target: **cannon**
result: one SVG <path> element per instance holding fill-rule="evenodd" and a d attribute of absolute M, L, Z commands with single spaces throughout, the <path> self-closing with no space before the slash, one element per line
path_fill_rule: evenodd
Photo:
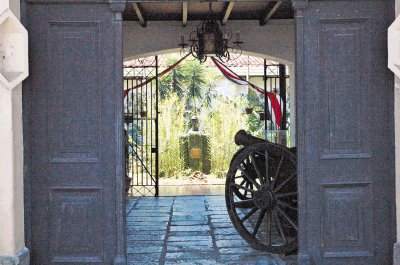
<path fill-rule="evenodd" d="M 289 254 L 295 252 L 298 246 L 297 236 L 298 231 L 297 182 L 297 166 L 296 149 L 287 147 L 257 138 L 241 130 L 235 136 L 235 143 L 242 147 L 234 154 L 226 177 L 225 194 L 226 205 L 230 219 L 240 236 L 251 246 L 256 249 L 272 253 L 283 254 Z"/>

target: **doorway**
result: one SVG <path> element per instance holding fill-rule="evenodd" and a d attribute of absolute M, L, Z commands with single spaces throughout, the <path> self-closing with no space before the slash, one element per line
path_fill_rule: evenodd
<path fill-rule="evenodd" d="M 25 171 L 27 244 L 32 252 L 32 264 L 77 263 L 123 264 L 125 254 L 124 241 L 122 190 L 123 173 L 122 164 L 122 97 L 119 93 L 122 86 L 122 27 L 120 17 L 122 10 L 113 3 L 58 1 L 26 1 L 24 18 L 31 37 L 30 56 L 31 70 L 29 79 L 24 84 Z M 299 215 L 299 264 L 322 264 L 334 262 L 338 264 L 390 264 L 392 244 L 394 240 L 394 215 L 393 102 L 393 80 L 386 67 L 385 43 L 387 27 L 393 19 L 393 1 L 296 1 L 296 80 L 298 133 Z M 135 36 L 147 45 L 132 45 L 131 55 L 144 53 L 137 49 L 164 50 L 176 46 L 176 29 L 164 32 L 173 36 L 153 34 L 155 29 L 148 22 L 148 28 L 135 28 Z M 260 52 L 266 45 L 255 36 L 247 42 L 253 51 Z M 252 35 L 255 25 L 237 22 L 237 26 Z M 269 30 L 256 29 L 261 38 L 272 35 Z M 155 37 L 157 41 L 149 41 L 149 36 Z M 270 23 L 270 30 L 276 24 Z M 286 32 L 281 31 L 277 38 Z M 162 46 L 154 49 L 155 44 Z"/>

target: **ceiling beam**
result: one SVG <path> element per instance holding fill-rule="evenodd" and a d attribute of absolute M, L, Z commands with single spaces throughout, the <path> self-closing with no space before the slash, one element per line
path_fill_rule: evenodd
<path fill-rule="evenodd" d="M 182 2 L 182 25 L 184 28 L 187 24 L 188 18 L 188 3 L 189 2 L 186 1 Z"/>
<path fill-rule="evenodd" d="M 230 2 L 226 4 L 225 9 L 224 16 L 222 20 L 222 25 L 225 25 L 227 22 L 234 6 L 234 1 L 228 1 Z"/>
<path fill-rule="evenodd" d="M 132 3 L 132 6 L 139 20 L 140 24 L 142 27 L 146 27 L 146 21 L 143 16 L 143 12 L 142 12 L 141 8 L 138 3 Z"/>
<path fill-rule="evenodd" d="M 282 4 L 284 2 L 281 0 L 275 3 L 273 7 L 269 12 L 265 12 L 261 17 L 259 22 L 260 26 L 263 26 L 267 24 L 267 23 L 275 13 Z"/>

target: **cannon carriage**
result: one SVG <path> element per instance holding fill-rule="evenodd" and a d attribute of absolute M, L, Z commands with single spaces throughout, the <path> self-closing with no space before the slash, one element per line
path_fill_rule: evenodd
<path fill-rule="evenodd" d="M 244 240 L 254 248 L 271 253 L 288 254 L 294 252 L 297 248 L 298 221 L 297 192 L 297 168 L 296 149 L 287 147 L 254 137 L 242 130 L 235 135 L 235 144 L 242 146 L 233 156 L 226 179 L 225 195 L 227 208 L 230 218 L 235 228 Z"/>

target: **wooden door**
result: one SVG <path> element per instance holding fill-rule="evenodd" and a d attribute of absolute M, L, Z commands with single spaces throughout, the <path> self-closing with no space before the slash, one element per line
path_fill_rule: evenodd
<path fill-rule="evenodd" d="M 299 264 L 339 264 L 388 265 L 392 263 L 392 248 L 395 237 L 394 119 L 393 108 L 393 78 L 387 67 L 387 29 L 394 17 L 394 1 L 295 1 L 296 13 L 297 47 L 297 112 L 299 153 L 299 207 L 300 239 Z"/>
<path fill-rule="evenodd" d="M 24 87 L 24 99 L 26 164 L 25 173 L 27 212 L 27 232 L 32 264 L 123 264 L 125 251 L 123 225 L 124 208 L 122 198 L 123 155 L 122 130 L 122 66 L 121 27 L 118 12 L 114 12 L 108 3 L 81 1 L 28 1 L 26 5 L 27 14 L 26 23 L 30 38 L 30 76 Z"/>

